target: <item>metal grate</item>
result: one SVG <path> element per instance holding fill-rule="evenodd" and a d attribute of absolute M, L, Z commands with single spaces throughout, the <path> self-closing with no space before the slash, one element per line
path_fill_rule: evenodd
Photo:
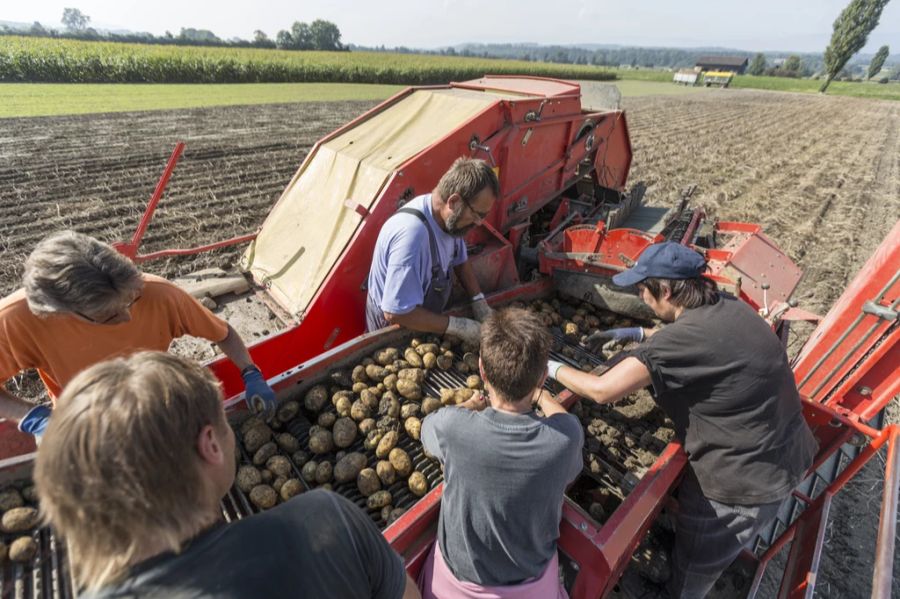
<path fill-rule="evenodd" d="M 0 599 L 28 599 L 42 597 L 57 599 L 73 598 L 75 594 L 71 579 L 65 544 L 46 526 L 33 532 L 31 536 L 37 542 L 37 552 L 31 563 L 22 563 L 5 560 L 0 567 L 2 574 L 0 578 Z M 3 535 L 3 540 L 8 544 L 21 535 Z"/>

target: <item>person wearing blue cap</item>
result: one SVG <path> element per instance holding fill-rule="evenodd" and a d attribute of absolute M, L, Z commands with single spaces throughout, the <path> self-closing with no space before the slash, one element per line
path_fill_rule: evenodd
<path fill-rule="evenodd" d="M 622 329 L 608 331 L 599 338 L 641 341 L 640 345 L 600 377 L 551 361 L 548 365 L 549 375 L 579 395 L 600 403 L 615 402 L 645 386 L 673 422 L 675 432 L 688 456 L 688 468 L 679 489 L 671 578 L 666 583 L 671 596 L 685 599 L 704 598 L 718 578 L 750 541 L 775 518 L 781 505 L 811 466 L 818 445 L 803 417 L 799 395 L 783 345 L 765 321 L 746 303 L 720 292 L 713 280 L 703 276 L 706 266 L 703 256 L 684 245 L 668 242 L 647 247 L 633 267 L 613 277 L 614 284 L 625 287 L 636 286 L 642 300 L 667 326 L 656 330 Z"/>

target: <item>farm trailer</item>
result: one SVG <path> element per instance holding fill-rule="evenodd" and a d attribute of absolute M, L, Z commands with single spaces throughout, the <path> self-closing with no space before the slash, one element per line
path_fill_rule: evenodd
<path fill-rule="evenodd" d="M 464 83 L 407 89 L 321 140 L 309 154 L 258 233 L 200 249 L 252 239 L 243 263 L 273 309 L 293 326 L 254 345 L 250 351 L 283 401 L 294 398 L 335 370 L 387 345 L 405 341 L 408 334 L 394 327 L 364 335 L 365 280 L 378 231 L 386 219 L 408 199 L 432 189 L 440 175 L 460 154 L 484 158 L 496 168 L 503 193 L 485 222 L 466 238 L 479 282 L 494 305 L 559 295 L 639 318 L 646 315 L 636 297 L 610 288 L 608 278 L 630 265 L 649 244 L 668 239 L 687 244 L 707 255 L 712 279 L 758 310 L 784 338 L 792 319 L 813 319 L 790 299 L 801 272 L 755 224 L 711 221 L 684 200 L 669 212 L 642 205 L 639 186 L 625 193 L 631 155 L 626 116 L 620 111 L 582 113 L 578 85 L 564 81 L 511 77 L 488 77 Z M 783 507 L 778 520 L 742 559 L 754 572 L 745 591 L 751 597 L 758 591 L 762 573 L 776 551 L 792 540 L 781 596 L 811 596 L 831 497 L 883 446 L 889 447 L 887 480 L 897 482 L 896 426 L 879 430 L 868 424 L 898 391 L 897 313 L 900 224 L 810 338 L 795 364 L 806 416 L 821 445 L 810 474 Z M 585 473 L 572 489 L 591 485 L 621 494 L 605 520 L 595 518 L 570 497 L 566 499 L 560 537 L 561 563 L 573 598 L 606 597 L 615 588 L 637 546 L 662 509 L 675 503 L 670 495 L 682 475 L 687 457 L 674 441 L 639 475 L 613 463 L 614 485 Z M 3 565 L 3 593 L 22 588 L 25 595 L 68 596 L 72 593 L 63 543 L 48 529 L 34 532 L 40 550 L 33 563 Z M 433 540 L 442 489 L 439 473 L 428 470 L 430 491 L 422 499 L 403 498 L 407 511 L 383 531 L 415 576 Z M 874 584 L 877 596 L 888 596 L 897 486 L 887 483 Z M 18 481 L 30 473 L 33 444 L 7 423 L 0 425 L 3 478 Z M 199 249 L 139 254 L 140 239 L 181 152 L 174 152 L 134 238 L 119 249 L 137 261 Z M 231 364 L 218 359 L 209 366 L 223 382 L 230 416 L 236 422 L 244 418 L 240 379 Z M 223 517 L 241 519 L 255 510 L 235 488 L 223 501 Z M 564 391 L 560 399 L 573 410 L 580 400 Z M 459 384 L 459 372 L 448 372 L 442 385 Z M 305 428 L 301 421 L 292 431 L 302 441 Z M 335 488 L 358 502 L 352 488 Z"/>

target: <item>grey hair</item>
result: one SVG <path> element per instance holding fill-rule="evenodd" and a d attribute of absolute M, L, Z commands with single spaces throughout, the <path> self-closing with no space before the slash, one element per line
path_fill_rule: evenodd
<path fill-rule="evenodd" d="M 26 260 L 23 279 L 23 283 L 29 308 L 36 315 L 71 312 L 98 313 L 114 308 L 126 295 L 139 292 L 143 284 L 140 272 L 130 260 L 108 245 L 86 235 L 71 231 L 62 231 L 50 235 L 41 240 Z"/>
<path fill-rule="evenodd" d="M 464 157 L 459 157 L 441 178 L 437 186 L 437 190 L 442 200 L 446 202 L 449 197 L 455 193 L 460 195 L 464 201 L 468 202 L 472 200 L 485 188 L 490 188 L 494 196 L 500 197 L 500 188 L 497 176 L 488 164 L 483 160 Z"/>

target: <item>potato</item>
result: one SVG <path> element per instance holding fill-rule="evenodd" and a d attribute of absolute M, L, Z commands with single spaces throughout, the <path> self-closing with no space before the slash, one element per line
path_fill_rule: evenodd
<path fill-rule="evenodd" d="M 279 493 L 281 496 L 282 500 L 286 501 L 295 496 L 304 492 L 304 487 L 300 480 L 292 478 L 286 481 L 282 486 Z"/>
<path fill-rule="evenodd" d="M 477 354 L 473 352 L 468 352 L 463 355 L 463 361 L 471 371 L 475 372 L 479 372 L 479 358 Z"/>
<path fill-rule="evenodd" d="M 408 486 L 411 492 L 418 497 L 422 497 L 428 492 L 429 488 L 427 480 L 422 472 L 414 471 L 409 477 L 408 482 Z"/>
<path fill-rule="evenodd" d="M 401 379 L 397 381 L 397 391 L 405 398 L 411 400 L 420 400 L 422 397 L 422 391 L 420 385 L 414 381 L 410 380 Z"/>
<path fill-rule="evenodd" d="M 395 482 L 397 477 L 397 473 L 390 461 L 382 460 L 376 463 L 376 473 L 384 486 L 389 486 Z"/>
<path fill-rule="evenodd" d="M 260 472 L 256 467 L 245 465 L 239 468 L 236 474 L 235 481 L 236 486 L 244 493 L 249 493 L 250 490 L 257 485 L 262 483 L 262 477 Z"/>
<path fill-rule="evenodd" d="M 325 385 L 316 385 L 307 392 L 304 398 L 304 404 L 307 410 L 317 413 L 323 408 L 328 398 L 328 391 Z"/>
<path fill-rule="evenodd" d="M 35 527 L 39 522 L 38 511 L 32 507 L 16 507 L 5 512 L 0 520 L 0 527 L 5 532 L 10 533 L 27 531 Z"/>
<path fill-rule="evenodd" d="M 390 524 L 397 520 L 406 510 L 403 508 L 393 508 L 391 511 L 387 520 L 388 524 Z"/>
<path fill-rule="evenodd" d="M 374 450 L 378 445 L 382 439 L 384 435 L 384 431 L 377 428 L 369 432 L 366 437 L 364 444 L 365 449 L 370 450 Z"/>
<path fill-rule="evenodd" d="M 398 378 L 402 380 L 412 381 L 420 385 L 424 383 L 426 376 L 426 371 L 420 368 L 406 368 L 398 372 Z"/>
<path fill-rule="evenodd" d="M 454 367 L 459 373 L 464 374 L 469 374 L 470 370 L 469 366 L 463 361 L 458 361 L 454 363 Z"/>
<path fill-rule="evenodd" d="M 409 437 L 415 440 L 420 440 L 421 434 L 421 420 L 417 417 L 413 416 L 408 418 L 404 422 L 404 429 Z"/>
<path fill-rule="evenodd" d="M 272 507 L 276 504 L 278 496 L 274 489 L 271 486 L 262 484 L 263 485 L 258 485 L 252 489 L 249 495 L 250 500 L 253 504 L 262 509 L 268 509 Z"/>
<path fill-rule="evenodd" d="M 390 347 L 375 351 L 373 358 L 376 363 L 382 366 L 388 366 L 399 357 L 399 351 L 397 348 Z"/>
<path fill-rule="evenodd" d="M 428 352 L 422 356 L 423 360 L 423 364 L 424 368 L 429 369 L 434 368 L 437 362 L 437 357 L 433 352 Z"/>
<path fill-rule="evenodd" d="M 435 343 L 424 343 L 419 345 L 415 349 L 416 353 L 420 356 L 424 357 L 426 353 L 431 353 L 436 354 L 440 352 L 439 346 Z"/>
<path fill-rule="evenodd" d="M 377 409 L 380 395 L 377 391 L 377 388 L 366 388 L 359 393 L 359 401 L 361 401 L 371 410 Z"/>
<path fill-rule="evenodd" d="M 376 423 L 376 428 L 380 429 L 383 431 L 399 430 L 400 424 L 399 419 L 388 415 L 385 415 L 379 419 Z"/>
<path fill-rule="evenodd" d="M 337 418 L 336 413 L 330 412 L 324 412 L 318 415 L 317 424 L 322 427 L 330 429 L 334 424 Z"/>
<path fill-rule="evenodd" d="M 452 354 L 449 355 L 445 354 L 436 357 L 436 364 L 438 368 L 445 371 L 450 369 L 453 364 L 453 358 Z"/>
<path fill-rule="evenodd" d="M 261 469 L 260 472 L 263 484 L 270 484 L 275 478 L 273 473 L 267 469 Z"/>
<path fill-rule="evenodd" d="M 371 468 L 365 468 L 360 471 L 357 477 L 357 486 L 361 494 L 368 497 L 377 492 L 381 489 L 381 482 L 375 470 Z"/>
<path fill-rule="evenodd" d="M 261 417 L 253 415 L 247 418 L 241 423 L 240 428 L 241 436 L 243 437 L 250 430 L 256 426 L 265 424 Z"/>
<path fill-rule="evenodd" d="M 351 380 L 355 383 L 363 382 L 364 383 L 368 381 L 368 378 L 366 374 L 366 370 L 365 366 L 361 364 L 353 368 L 351 375 Z"/>
<path fill-rule="evenodd" d="M 375 364 L 370 364 L 372 365 L 367 366 L 365 371 L 368 378 L 375 382 L 379 382 L 383 380 L 388 373 L 383 367 Z"/>
<path fill-rule="evenodd" d="M 37 545 L 33 538 L 29 536 L 24 536 L 13 541 L 9 548 L 9 560 L 17 562 L 29 562 L 33 559 L 37 552 Z"/>
<path fill-rule="evenodd" d="M 423 342 L 420 338 L 414 337 L 410 342 L 410 346 L 411 348 L 415 348 L 419 345 L 423 343 Z"/>
<path fill-rule="evenodd" d="M 416 403 L 406 403 L 401 406 L 399 418 L 405 420 L 411 417 L 419 416 L 421 412 L 421 408 L 420 404 Z"/>
<path fill-rule="evenodd" d="M 287 401 L 279 406 L 276 411 L 276 418 L 283 423 L 289 422 L 295 418 L 299 412 L 300 408 L 299 402 L 295 401 Z"/>
<path fill-rule="evenodd" d="M 387 522 L 390 516 L 391 511 L 393 510 L 393 506 L 391 505 L 387 505 L 382 508 L 380 513 L 381 515 L 381 519 L 386 522 Z"/>
<path fill-rule="evenodd" d="M 8 488 L 0 491 L 0 511 L 6 511 L 15 508 L 24 506 L 24 499 L 21 493 L 16 488 Z"/>
<path fill-rule="evenodd" d="M 364 454 L 357 452 L 351 452 L 338 461 L 334 468 L 334 480 L 338 483 L 343 483 L 350 482 L 356 479 L 360 472 L 367 465 L 367 458 Z"/>
<path fill-rule="evenodd" d="M 409 362 L 404 359 L 400 359 L 395 361 L 392 365 L 397 373 L 398 372 L 403 369 L 407 368 L 411 368 L 413 366 Z"/>
<path fill-rule="evenodd" d="M 385 490 L 380 490 L 367 497 L 367 507 L 372 510 L 381 508 L 392 503 L 392 496 L 390 492 Z"/>
<path fill-rule="evenodd" d="M 369 386 L 367 382 L 357 382 L 352 385 L 352 392 L 359 395 L 363 390 L 368 388 Z"/>
<path fill-rule="evenodd" d="M 284 456 L 278 455 L 274 455 L 267 460 L 266 464 L 266 468 L 278 476 L 288 477 L 292 472 L 292 467 L 290 461 Z"/>
<path fill-rule="evenodd" d="M 399 417 L 401 409 L 400 403 L 395 397 L 387 396 L 382 398 L 379 404 L 378 413 L 381 416 L 389 416 L 393 418 Z"/>
<path fill-rule="evenodd" d="M 276 454 L 277 450 L 277 445 L 273 442 L 268 442 L 255 452 L 252 459 L 254 465 L 260 466 L 266 463 L 268 459 Z"/>
<path fill-rule="evenodd" d="M 380 458 L 384 458 L 388 456 L 390 452 L 396 445 L 399 439 L 399 434 L 395 431 L 391 430 L 384 434 L 384 435 L 379 442 L 375 450 L 376 457 Z"/>
<path fill-rule="evenodd" d="M 275 440 L 279 448 L 280 448 L 287 453 L 292 453 L 300 449 L 300 444 L 296 437 L 295 437 L 289 433 L 282 433 L 276 436 Z"/>
<path fill-rule="evenodd" d="M 349 416 L 354 421 L 359 422 L 371 416 L 371 410 L 367 403 L 361 399 L 357 399 L 351 406 Z"/>
<path fill-rule="evenodd" d="M 355 421 L 349 418 L 340 418 L 335 423 L 333 430 L 333 440 L 335 445 L 340 448 L 346 448 L 353 444 L 356 438 L 357 432 L 357 427 Z"/>
<path fill-rule="evenodd" d="M 409 476 L 412 471 L 412 462 L 406 451 L 398 447 L 394 447 L 390 452 L 388 458 L 390 463 L 398 475 L 405 478 Z"/>
<path fill-rule="evenodd" d="M 465 402 L 473 397 L 479 391 L 475 390 L 466 388 L 467 389 L 459 389 L 455 390 L 455 401 L 457 405 Z"/>
<path fill-rule="evenodd" d="M 349 417 L 351 413 L 353 403 L 350 397 L 345 396 L 341 396 L 336 399 L 335 404 L 335 408 L 338 416 L 343 417 Z"/>
<path fill-rule="evenodd" d="M 287 477 L 283 476 L 279 476 L 275 478 L 271 484 L 272 488 L 278 493 L 280 494 L 280 491 L 283 485 L 287 480 Z"/>
<path fill-rule="evenodd" d="M 382 382 L 384 385 L 385 389 L 390 390 L 394 390 L 396 387 L 396 383 L 398 379 L 397 374 L 393 373 L 386 376 Z"/>
<path fill-rule="evenodd" d="M 302 478 L 306 481 L 311 483 L 315 481 L 315 476 L 318 466 L 318 462 L 311 460 L 306 463 L 302 468 L 301 473 Z"/>
<path fill-rule="evenodd" d="M 315 475 L 315 481 L 319 484 L 324 484 L 329 482 L 332 480 L 333 472 L 333 464 L 329 461 L 324 461 L 318 464 Z"/>
<path fill-rule="evenodd" d="M 272 432 L 270 428 L 264 424 L 260 424 L 253 427 L 246 432 L 243 437 L 244 445 L 247 451 L 252 454 L 254 453 L 264 445 L 270 441 L 272 437 Z"/>
<path fill-rule="evenodd" d="M 361 435 L 366 435 L 375 428 L 376 424 L 375 420 L 372 418 L 367 418 L 359 423 L 358 428 Z"/>
<path fill-rule="evenodd" d="M 300 450 L 295 452 L 291 456 L 296 466 L 300 468 L 310 460 L 309 456 L 304 450 Z"/>
<path fill-rule="evenodd" d="M 484 386 L 481 379 L 480 376 L 474 374 L 467 377 L 466 382 L 466 386 L 470 389 L 480 389 Z"/>
<path fill-rule="evenodd" d="M 456 390 L 454 389 L 441 388 L 439 391 L 440 393 L 440 401 L 442 405 L 448 406 L 455 405 L 455 394 Z"/>
<path fill-rule="evenodd" d="M 325 430 L 320 430 L 315 433 L 310 435 L 309 444 L 310 451 L 315 454 L 321 454 L 331 452 L 334 446 L 332 432 Z"/>
<path fill-rule="evenodd" d="M 407 348 L 404 354 L 404 359 L 413 367 L 418 368 L 422 368 L 424 364 L 421 356 L 412 348 Z"/>
<path fill-rule="evenodd" d="M 570 336 L 578 336 L 580 331 L 578 324 L 571 322 L 566 322 L 563 327 L 563 331 L 565 335 Z"/>
<path fill-rule="evenodd" d="M 426 397 L 421 401 L 422 411 L 423 415 L 427 415 L 438 410 L 442 407 L 441 401 L 435 398 L 431 397 Z"/>
<path fill-rule="evenodd" d="M 30 485 L 25 487 L 21 490 L 21 494 L 23 498 L 26 502 L 33 503 L 37 503 L 39 500 L 36 489 L 34 485 Z"/>

